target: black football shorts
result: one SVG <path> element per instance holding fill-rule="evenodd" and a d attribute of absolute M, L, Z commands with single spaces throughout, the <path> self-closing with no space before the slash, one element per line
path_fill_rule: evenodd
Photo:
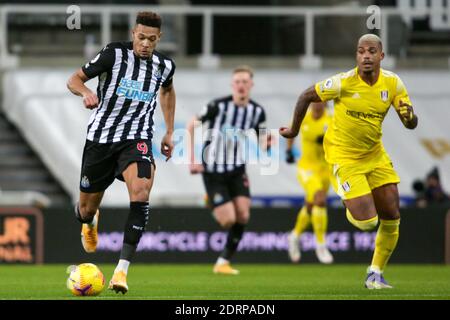
<path fill-rule="evenodd" d="M 202 174 L 205 187 L 208 197 L 208 204 L 211 208 L 215 208 L 229 201 L 238 196 L 250 197 L 249 181 L 245 169 L 238 169 L 231 172 L 221 173 L 211 173 L 205 172 Z"/>
<path fill-rule="evenodd" d="M 106 190 L 113 182 L 117 178 L 122 181 L 124 181 L 122 173 L 131 163 L 138 162 L 138 176 L 141 176 L 141 172 L 144 172 L 145 178 L 151 178 L 151 166 L 155 167 L 151 146 L 151 140 L 145 140 L 139 139 L 137 140 L 128 140 L 111 143 L 98 143 L 87 140 L 83 152 L 80 185 L 80 191 L 88 193 L 94 193 Z"/>

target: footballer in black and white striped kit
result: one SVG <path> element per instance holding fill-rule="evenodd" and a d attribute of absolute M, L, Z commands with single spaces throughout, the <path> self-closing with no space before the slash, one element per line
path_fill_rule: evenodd
<path fill-rule="evenodd" d="M 161 36 L 161 16 L 152 12 L 141 12 L 137 14 L 136 24 L 132 31 L 132 42 L 114 42 L 107 45 L 89 62 L 72 75 L 67 84 L 70 91 L 74 94 L 82 97 L 84 106 L 94 110 L 88 124 L 86 142 L 83 153 L 80 181 L 80 197 L 75 209 L 77 218 L 82 224 L 82 244 L 86 252 L 95 252 L 97 244 L 98 209 L 105 191 L 116 178 L 126 182 L 130 199 L 130 212 L 124 229 L 124 240 L 119 262 L 108 287 L 117 292 L 127 293 L 128 289 L 126 278 L 128 267 L 147 223 L 149 214 L 149 196 L 154 177 L 155 165 L 152 153 L 153 120 L 158 94 L 165 121 L 166 131 L 161 143 L 161 151 L 167 160 L 171 158 L 173 147 L 172 136 L 174 128 L 175 96 L 173 81 L 175 66 L 174 61 L 155 50 Z M 93 92 L 83 84 L 96 76 L 99 80 L 96 92 Z"/>
<path fill-rule="evenodd" d="M 213 211 L 215 219 L 223 228 L 228 230 L 228 235 L 225 247 L 214 267 L 214 273 L 232 275 L 239 274 L 238 270 L 231 268 L 230 261 L 236 251 L 250 216 L 250 188 L 245 166 L 249 158 L 249 130 L 254 130 L 260 142 L 264 149 L 270 148 L 271 137 L 266 128 L 266 115 L 263 107 L 250 98 L 250 92 L 253 86 L 253 70 L 247 66 L 239 66 L 233 70 L 231 85 L 232 89 L 232 95 L 213 100 L 206 106 L 200 114 L 192 118 L 187 125 L 190 136 L 190 170 L 191 174 L 202 173 L 203 180 L 208 197 L 208 202 Z M 201 123 L 207 124 L 207 128 L 202 150 L 202 162 L 196 162 L 194 154 L 194 138 L 195 126 Z"/>
<path fill-rule="evenodd" d="M 89 122 L 87 136 L 87 140 L 99 143 L 108 143 L 139 139 L 152 139 L 153 115 L 157 102 L 156 97 L 160 87 L 166 88 L 172 85 L 172 79 L 175 69 L 174 62 L 155 50 L 151 57 L 143 59 L 134 54 L 132 42 L 115 42 L 107 45 L 93 60 L 82 67 L 82 71 L 89 79 L 99 76 L 99 81 L 97 92 L 99 103 Z"/>
<path fill-rule="evenodd" d="M 198 117 L 198 120 L 203 123 L 208 122 L 208 134 L 203 145 L 203 157 L 202 161 L 206 173 L 220 173 L 232 172 L 239 169 L 245 169 L 246 157 L 248 154 L 244 153 L 243 146 L 239 138 L 230 146 L 230 139 L 237 138 L 235 134 L 245 134 L 247 130 L 254 129 L 257 134 L 265 128 L 266 115 L 263 107 L 256 102 L 250 99 L 245 106 L 238 106 L 233 100 L 233 96 L 231 95 L 214 100 L 210 102 Z"/>

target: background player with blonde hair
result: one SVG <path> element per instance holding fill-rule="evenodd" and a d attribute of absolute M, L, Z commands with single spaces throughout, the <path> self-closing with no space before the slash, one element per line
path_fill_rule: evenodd
<path fill-rule="evenodd" d="M 297 164 L 297 179 L 305 191 L 305 203 L 298 214 L 295 226 L 288 237 L 288 249 L 289 256 L 292 262 L 299 262 L 301 257 L 299 241 L 300 235 L 312 224 L 313 229 L 316 239 L 316 256 L 321 263 L 329 264 L 333 262 L 333 257 L 327 248 L 326 243 L 326 234 L 328 222 L 326 203 L 327 192 L 329 187 L 330 182 L 328 165 L 324 158 L 323 139 L 326 131 L 331 121 L 331 117 L 327 111 L 325 102 L 311 103 L 311 108 L 306 114 L 301 127 L 301 157 Z M 289 163 L 295 163 L 292 147 L 295 139 L 287 139 L 286 160 Z"/>
<path fill-rule="evenodd" d="M 297 135 L 310 102 L 334 100 L 334 113 L 332 122 L 324 138 L 325 159 L 329 163 L 336 181 L 332 186 L 345 203 L 347 219 L 355 226 L 364 231 L 373 230 L 380 223 L 375 241 L 375 247 L 372 262 L 367 271 L 365 287 L 369 289 L 392 288 L 383 277 L 383 272 L 390 257 L 396 246 L 399 236 L 400 215 L 399 210 L 399 194 L 397 186 L 400 180 L 382 143 L 382 122 L 392 104 L 404 126 L 409 129 L 417 128 L 418 119 L 414 112 L 406 89 L 402 81 L 395 73 L 381 69 L 380 64 L 384 56 L 382 43 L 378 35 L 366 34 L 359 38 L 356 55 L 357 67 L 347 72 L 338 74 L 326 80 L 317 83 L 304 91 L 297 101 L 291 128 L 280 128 L 280 134 L 287 138 L 292 138 Z"/>
<path fill-rule="evenodd" d="M 249 180 L 246 171 L 246 165 L 248 157 L 245 152 L 247 132 L 254 130 L 259 139 L 260 146 L 265 150 L 269 149 L 272 142 L 271 137 L 266 128 L 266 114 L 264 108 L 250 97 L 253 86 L 253 69 L 244 65 L 235 68 L 232 73 L 231 84 L 231 95 L 212 100 L 199 115 L 194 116 L 186 125 L 190 135 L 189 143 L 190 161 L 189 169 L 192 175 L 201 173 L 207 194 L 209 204 L 213 212 L 214 217 L 221 227 L 227 230 L 228 234 L 224 249 L 216 261 L 213 270 L 214 274 L 231 275 L 236 275 L 240 272 L 231 266 L 231 260 L 236 252 L 250 218 L 251 197 Z M 195 127 L 203 123 L 207 124 L 209 129 L 203 142 L 201 163 L 196 163 L 194 148 L 195 141 L 194 137 Z"/>

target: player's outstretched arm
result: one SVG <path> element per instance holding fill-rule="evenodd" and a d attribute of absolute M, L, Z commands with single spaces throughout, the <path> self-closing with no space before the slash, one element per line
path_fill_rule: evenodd
<path fill-rule="evenodd" d="M 282 136 L 286 138 L 293 138 L 297 136 L 299 132 L 300 126 L 303 120 L 306 113 L 307 109 L 311 102 L 318 102 L 322 101 L 315 90 L 315 86 L 311 86 L 311 87 L 305 90 L 299 97 L 296 104 L 293 117 L 291 128 L 282 127 L 278 130 Z"/>
<path fill-rule="evenodd" d="M 88 88 L 85 84 L 89 79 L 83 71 L 82 69 L 79 69 L 70 77 L 67 83 L 67 88 L 74 94 L 82 97 L 84 106 L 89 109 L 93 109 L 98 107 L 98 99 L 97 95 Z"/>
<path fill-rule="evenodd" d="M 414 111 L 412 106 L 400 100 L 399 105 L 397 109 L 397 113 L 400 119 L 406 128 L 410 129 L 414 129 L 417 127 L 418 123 L 418 118 L 416 114 L 414 114 Z"/>
<path fill-rule="evenodd" d="M 175 90 L 173 84 L 167 87 L 161 86 L 160 93 L 160 102 L 165 122 L 166 128 L 166 133 L 163 138 L 161 144 L 161 152 L 166 158 L 166 162 L 170 159 L 172 155 L 173 147 L 172 135 L 174 130 L 174 120 L 176 97 Z"/>

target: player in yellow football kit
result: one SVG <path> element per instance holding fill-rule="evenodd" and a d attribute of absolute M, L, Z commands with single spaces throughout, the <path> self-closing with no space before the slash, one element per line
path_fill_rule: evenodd
<path fill-rule="evenodd" d="M 326 234 L 328 222 L 326 203 L 326 196 L 330 182 L 328 165 L 324 158 L 323 141 L 325 133 L 331 121 L 331 116 L 326 112 L 326 102 L 311 103 L 311 109 L 306 114 L 301 126 L 301 157 L 297 164 L 297 178 L 299 182 L 305 190 L 305 203 L 298 214 L 295 226 L 288 237 L 288 250 L 289 256 L 292 262 L 299 262 L 301 257 L 300 245 L 299 240 L 301 234 L 312 224 L 314 233 L 316 238 L 316 256 L 321 263 L 328 264 L 333 263 L 333 257 L 327 248 L 326 243 Z M 289 164 L 295 162 L 292 150 L 294 139 L 289 139 L 287 143 L 286 160 Z"/>
<path fill-rule="evenodd" d="M 359 39 L 356 52 L 357 67 L 347 72 L 336 75 L 309 88 L 300 95 L 296 105 L 291 128 L 280 128 L 280 134 L 287 138 L 292 138 L 297 135 L 310 102 L 334 100 L 334 114 L 332 122 L 326 133 L 324 140 L 325 159 L 329 163 L 336 181 L 332 186 L 342 199 L 347 209 L 346 214 L 349 221 L 358 228 L 365 231 L 373 229 L 380 223 L 375 241 L 375 248 L 371 264 L 367 271 L 365 286 L 370 289 L 392 288 L 383 278 L 383 271 L 398 241 L 400 220 L 398 184 L 400 180 L 382 143 L 382 123 L 391 105 L 395 108 L 404 126 L 409 129 L 417 128 L 418 119 L 414 112 L 406 89 L 400 78 L 394 73 L 381 69 L 380 64 L 384 56 L 381 39 L 374 34 L 366 34 Z"/>

